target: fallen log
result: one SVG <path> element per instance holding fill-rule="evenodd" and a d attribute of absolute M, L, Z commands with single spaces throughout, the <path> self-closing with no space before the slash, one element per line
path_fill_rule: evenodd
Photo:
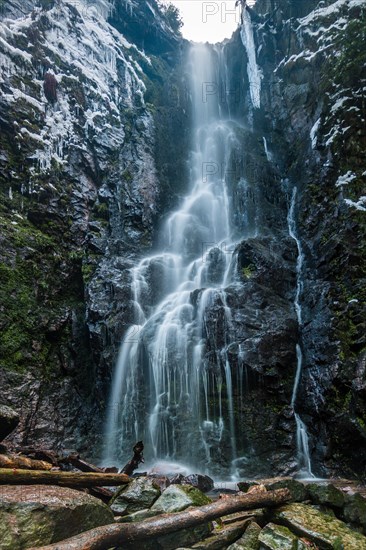
<path fill-rule="evenodd" d="M 261 507 L 275 507 L 291 500 L 291 495 L 289 489 L 280 489 L 274 491 L 238 496 L 220 500 L 200 507 L 189 509 L 180 513 L 162 515 L 142 522 L 107 525 L 90 530 L 60 542 L 30 550 L 105 550 L 128 543 L 133 543 L 147 539 L 151 539 L 183 529 L 191 528 L 229 514 L 248 509 L 253 509 Z"/>
<path fill-rule="evenodd" d="M 51 470 L 53 466 L 48 462 L 40 460 L 35 460 L 30 458 L 17 455 L 6 455 L 2 454 L 0 457 L 0 468 L 11 469 L 18 468 L 28 470 Z"/>
<path fill-rule="evenodd" d="M 21 447 L 16 447 L 12 449 L 13 453 L 19 454 L 23 456 L 27 456 L 27 457 L 32 459 L 39 460 L 51 463 L 55 467 L 59 467 L 58 459 L 58 455 L 56 451 L 50 450 L 37 448 L 29 446 Z"/>
<path fill-rule="evenodd" d="M 79 458 L 79 456 L 71 455 L 68 456 L 59 461 L 62 464 L 70 464 L 81 471 L 84 472 L 103 473 L 102 469 L 98 467 Z"/>
<path fill-rule="evenodd" d="M 45 484 L 48 485 L 58 485 L 77 488 L 82 487 L 113 486 L 118 486 L 128 484 L 130 479 L 127 475 L 123 474 L 91 473 L 68 472 L 56 471 L 42 471 L 15 469 L 6 469 L 0 468 L 0 484 L 15 485 Z"/>

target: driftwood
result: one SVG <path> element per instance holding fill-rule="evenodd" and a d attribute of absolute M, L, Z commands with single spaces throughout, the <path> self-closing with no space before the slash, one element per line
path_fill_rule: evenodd
<path fill-rule="evenodd" d="M 36 460 L 21 456 L 15 455 L 0 455 L 0 468 L 13 469 L 19 468 L 26 470 L 51 470 L 53 466 L 48 462 L 40 460 Z"/>
<path fill-rule="evenodd" d="M 68 472 L 54 471 L 40 471 L 16 469 L 11 470 L 0 468 L 0 484 L 17 485 L 43 484 L 50 485 L 59 485 L 76 488 L 81 487 L 114 486 L 124 485 L 129 483 L 130 479 L 127 475 L 123 474 L 91 473 Z"/>
<path fill-rule="evenodd" d="M 241 510 L 263 507 L 274 507 L 283 504 L 291 499 L 291 495 L 288 489 L 277 490 L 227 498 L 199 507 L 173 514 L 168 514 L 138 523 L 124 524 L 115 524 L 99 527 L 57 543 L 37 548 L 37 550 L 106 550 L 116 546 L 151 539 L 177 531 L 193 527 Z"/>
<path fill-rule="evenodd" d="M 15 447 L 12 451 L 18 454 L 27 456 L 29 458 L 37 460 L 45 461 L 51 463 L 55 467 L 59 467 L 58 455 L 56 451 L 38 448 L 33 447 L 29 446 L 25 446 L 21 447 Z"/>
<path fill-rule="evenodd" d="M 78 455 L 70 455 L 60 460 L 60 464 L 70 464 L 79 470 L 83 472 L 103 473 L 103 469 L 100 468 L 81 459 L 80 459 Z"/>
<path fill-rule="evenodd" d="M 127 463 L 121 471 L 123 473 L 130 476 L 139 466 L 139 464 L 144 462 L 143 453 L 144 446 L 142 441 L 138 441 L 133 448 L 134 457 Z"/>

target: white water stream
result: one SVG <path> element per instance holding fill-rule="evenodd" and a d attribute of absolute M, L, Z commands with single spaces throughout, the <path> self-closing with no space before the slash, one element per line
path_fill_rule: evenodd
<path fill-rule="evenodd" d="M 306 426 L 296 411 L 296 404 L 301 377 L 303 364 L 303 354 L 300 345 L 296 344 L 297 365 L 291 401 L 291 407 L 293 408 L 297 431 L 296 436 L 298 459 L 298 466 L 299 474 L 303 477 L 313 477 L 309 447 L 309 438 Z M 290 236 L 296 243 L 298 252 L 296 269 L 297 277 L 297 284 L 294 304 L 300 331 L 303 323 L 301 301 L 300 301 L 303 290 L 303 281 L 302 283 L 304 257 L 300 240 L 297 235 L 295 212 L 297 193 L 297 188 L 294 187 L 292 194 L 288 216 L 288 227 Z"/>
<path fill-rule="evenodd" d="M 135 313 L 135 325 L 128 330 L 121 348 L 113 378 L 106 432 L 105 463 L 119 463 L 123 458 L 123 451 L 128 453 L 136 440 L 144 439 L 147 460 L 175 460 L 196 466 L 204 463 L 208 472 L 212 461 L 212 450 L 223 445 L 232 462 L 236 457 L 232 374 L 228 358 L 228 346 L 230 342 L 231 311 L 227 304 L 225 288 L 230 282 L 232 272 L 230 238 L 230 205 L 225 178 L 232 150 L 237 144 L 233 123 L 221 119 L 218 97 L 212 94 L 212 83 L 217 82 L 217 64 L 220 59 L 215 49 L 205 45 L 192 45 L 188 62 L 193 113 L 193 138 L 191 158 L 190 190 L 178 210 L 171 214 L 160 234 L 161 252 L 143 259 L 131 271 L 132 291 Z M 207 341 L 210 337 L 207 330 L 208 312 L 213 309 L 221 320 L 223 340 L 218 344 Z M 209 364 L 203 357 L 209 346 L 211 354 Z"/>

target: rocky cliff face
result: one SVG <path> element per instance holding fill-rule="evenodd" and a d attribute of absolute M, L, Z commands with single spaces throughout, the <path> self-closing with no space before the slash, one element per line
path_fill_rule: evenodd
<path fill-rule="evenodd" d="M 8 2 L 0 33 L 1 76 L 0 123 L 1 250 L 0 333 L 2 400 L 20 410 L 22 419 L 14 440 L 77 447 L 90 456 L 98 456 L 112 370 L 121 340 L 134 315 L 129 268 L 155 245 L 160 218 L 175 206 L 185 189 L 190 128 L 190 100 L 186 87 L 183 41 L 174 33 L 155 3 L 132 0 L 110 3 L 43 2 L 39 5 Z M 249 27 L 217 50 L 220 83 L 226 82 L 220 108 L 238 123 L 227 178 L 238 245 L 235 251 L 236 284 L 227 288 L 227 302 L 233 314 L 228 339 L 222 303 L 214 303 L 206 318 L 207 338 L 205 361 L 215 370 L 215 353 L 229 340 L 228 357 L 235 384 L 235 427 L 239 440 L 237 471 L 242 475 L 296 472 L 296 426 L 291 404 L 297 361 L 296 344 L 300 343 L 304 360 L 296 407 L 308 428 L 314 472 L 321 475 L 332 473 L 363 475 L 366 439 L 365 348 L 365 164 L 365 0 L 338 0 L 334 2 L 258 0 L 254 10 L 248 10 L 256 51 L 248 52 Z M 289 231 L 289 211 L 293 187 L 297 188 L 294 216 L 304 258 L 299 299 L 303 326 L 298 325 L 295 307 L 297 280 L 296 267 L 299 251 Z M 220 268 L 220 254 L 208 258 L 213 282 Z M 228 458 L 223 444 L 213 457 L 219 468 Z M 158 285 L 152 285 L 147 300 L 157 301 Z"/>
<path fill-rule="evenodd" d="M 122 2 L 115 12 L 108 3 L 50 2 L 39 5 L 13 2 L 5 5 L 1 27 L 1 84 L 0 117 L 2 130 L 0 139 L 1 185 L 1 288 L 0 339 L 3 399 L 23 413 L 16 440 L 23 443 L 41 439 L 46 445 L 83 446 L 84 437 L 88 439 L 88 449 L 92 448 L 93 434 L 98 433 L 111 370 L 125 326 L 129 323 L 127 271 L 135 253 L 150 248 L 154 237 L 154 223 L 171 167 L 167 156 L 161 152 L 156 161 L 155 151 L 161 140 L 170 141 L 175 122 L 170 119 L 170 128 L 158 131 L 154 119 L 168 117 L 167 109 L 158 106 L 174 87 L 173 63 L 161 57 L 174 50 L 174 61 L 179 60 L 178 39 L 162 17 L 154 1 L 142 8 L 131 2 Z M 154 23 L 155 51 L 141 50 L 106 21 L 113 14 L 111 21 L 117 26 L 127 14 L 131 19 L 129 30 L 137 34 Z"/>
<path fill-rule="evenodd" d="M 301 412 L 310 432 L 310 443 L 315 470 L 322 475 L 332 473 L 364 475 L 365 425 L 365 268 L 365 193 L 366 177 L 364 157 L 365 147 L 365 85 L 366 81 L 365 32 L 366 4 L 359 0 L 314 3 L 287 2 L 276 4 L 260 0 L 255 7 L 260 19 L 255 24 L 258 49 L 258 61 L 263 71 L 263 114 L 267 140 L 280 176 L 292 186 L 297 185 L 299 192 L 297 210 L 299 233 L 305 254 L 304 283 L 301 299 L 304 314 L 301 344 L 305 360 L 299 395 Z"/>

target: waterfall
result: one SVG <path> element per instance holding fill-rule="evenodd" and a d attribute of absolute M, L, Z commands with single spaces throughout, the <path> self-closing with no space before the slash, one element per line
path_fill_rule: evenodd
<path fill-rule="evenodd" d="M 298 343 L 296 347 L 297 365 L 291 401 L 291 407 L 293 408 L 297 431 L 296 436 L 298 459 L 298 468 L 302 476 L 307 477 L 314 477 L 312 473 L 309 446 L 309 440 L 306 426 L 296 411 L 296 404 L 299 386 L 302 372 L 303 362 L 303 356 L 301 348 Z M 297 234 L 295 215 L 295 211 L 297 192 L 297 188 L 294 187 L 292 194 L 288 216 L 288 223 L 289 235 L 296 243 L 298 252 L 296 269 L 297 281 L 294 305 L 300 330 L 301 331 L 303 322 L 302 317 L 302 309 L 300 300 L 303 289 L 303 283 L 302 281 L 304 257 L 301 244 Z"/>
<path fill-rule="evenodd" d="M 207 45 L 192 45 L 187 60 L 193 113 L 193 135 L 190 159 L 190 188 L 179 208 L 170 215 L 161 231 L 158 252 L 141 260 L 131 271 L 131 297 L 135 314 L 135 324 L 126 332 L 113 378 L 105 437 L 104 463 L 120 463 L 128 457 L 135 441 L 143 439 L 146 461 L 168 459 L 183 462 L 208 473 L 217 466 L 216 456 L 222 447 L 228 457 L 225 464 L 221 458 L 220 468 L 229 474 L 236 457 L 236 441 L 234 419 L 234 390 L 229 359 L 231 312 L 226 299 L 225 287 L 230 284 L 233 270 L 231 249 L 230 204 L 225 178 L 228 171 L 232 150 L 238 145 L 233 122 L 221 118 L 217 80 L 219 74 L 225 74 L 225 68 L 218 69 L 218 61 L 223 63 L 223 56 L 218 56 L 216 49 Z"/>
<path fill-rule="evenodd" d="M 251 18 L 248 10 L 245 6 L 242 11 L 242 22 L 240 34 L 242 42 L 246 50 L 248 58 L 247 70 L 249 82 L 251 100 L 254 108 L 260 108 L 261 82 L 262 74 L 257 64 L 253 28 Z"/>

